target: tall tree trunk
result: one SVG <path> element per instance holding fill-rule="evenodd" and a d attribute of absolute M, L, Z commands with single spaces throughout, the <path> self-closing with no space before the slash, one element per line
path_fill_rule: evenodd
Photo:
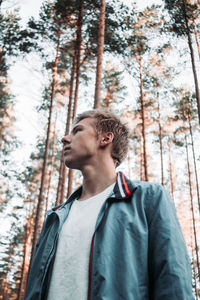
<path fill-rule="evenodd" d="M 79 9 L 78 23 L 77 26 L 78 26 L 77 31 L 77 38 L 75 54 L 76 56 L 76 83 L 75 88 L 74 103 L 73 107 L 72 122 L 74 119 L 76 114 L 78 98 L 78 92 L 80 77 L 80 64 L 81 52 L 82 38 L 82 34 L 83 16 L 83 11 L 84 5 L 83 7 L 84 1 L 82 0 L 80 0 Z"/>
<path fill-rule="evenodd" d="M 8 274 L 5 274 L 3 284 L 3 294 L 2 297 L 3 295 L 3 300 L 8 300 Z"/>
<path fill-rule="evenodd" d="M 140 95 L 141 109 L 142 127 L 143 145 L 143 151 L 144 169 L 145 181 L 148 181 L 148 169 L 147 162 L 146 145 L 146 132 L 145 127 L 146 122 L 145 121 L 144 104 L 143 86 L 142 68 L 141 57 L 138 55 L 136 58 L 139 65 L 140 77 Z"/>
<path fill-rule="evenodd" d="M 76 115 L 78 99 L 78 93 L 80 78 L 80 65 L 81 51 L 82 39 L 82 35 L 83 15 L 83 0 L 80 0 L 79 14 L 78 21 L 77 38 L 76 49 L 75 54 L 76 52 L 76 81 L 75 90 L 74 101 L 72 119 L 72 123 Z M 72 192 L 73 174 L 73 170 L 71 169 L 69 169 L 68 175 L 68 179 L 67 198 Z M 64 199 L 64 189 L 61 198 L 63 203 Z"/>
<path fill-rule="evenodd" d="M 198 292 L 197 283 L 196 268 L 196 264 L 194 252 L 194 248 L 193 231 L 193 223 L 191 218 L 190 221 L 190 235 L 191 245 L 191 249 L 192 265 L 192 269 L 194 285 L 195 296 L 195 300 L 198 300 Z"/>
<path fill-rule="evenodd" d="M 188 178 L 190 193 L 190 203 L 192 216 L 193 228 L 194 232 L 195 250 L 196 254 L 197 264 L 198 273 L 200 274 L 199 256 L 198 251 L 197 234 L 196 228 L 196 224 L 194 212 L 193 197 L 192 190 L 192 186 L 191 175 L 189 159 L 188 148 L 187 137 L 185 132 L 185 144 L 186 150 L 187 164 L 188 174 Z M 199 280 L 200 282 L 200 277 Z"/>
<path fill-rule="evenodd" d="M 128 152 L 128 175 L 130 179 L 131 177 L 131 163 L 130 150 Z"/>
<path fill-rule="evenodd" d="M 60 163 L 59 173 L 59 177 L 57 187 L 56 200 L 55 204 L 56 206 L 60 204 L 61 204 L 60 197 L 61 199 L 61 192 L 62 188 L 63 176 L 62 178 L 63 174 L 63 168 L 65 168 L 64 159 L 64 149 L 62 149 Z"/>
<path fill-rule="evenodd" d="M 26 230 L 26 234 L 24 248 L 24 253 L 22 271 L 22 275 L 20 284 L 19 295 L 18 300 L 23 300 L 25 295 L 25 291 L 27 280 L 29 267 L 29 263 L 31 250 L 32 230 L 31 216 L 30 215 L 27 217 Z"/>
<path fill-rule="evenodd" d="M 197 47 L 199 58 L 200 60 L 200 45 L 199 44 L 197 31 L 195 22 L 194 21 L 193 19 L 192 23 L 192 27 L 193 25 L 195 39 Z"/>
<path fill-rule="evenodd" d="M 144 179 L 144 161 L 143 156 L 144 158 L 143 149 L 144 149 L 143 144 L 143 137 L 141 134 L 140 143 L 140 180 L 143 181 Z"/>
<path fill-rule="evenodd" d="M 188 119 L 189 125 L 190 134 L 192 146 L 193 160 L 194 164 L 195 176 L 196 183 L 197 197 L 198 201 L 199 213 L 200 211 L 200 196 L 199 189 L 198 176 L 197 171 L 196 160 L 194 146 L 194 142 L 192 128 L 191 122 L 190 118 Z"/>
<path fill-rule="evenodd" d="M 51 96 L 49 109 L 49 113 L 47 130 L 47 134 L 45 146 L 45 150 L 43 162 L 42 172 L 40 189 L 37 207 L 36 212 L 36 216 L 34 229 L 33 240 L 33 245 L 31 257 L 33 255 L 36 243 L 40 233 L 42 225 L 41 220 L 42 209 L 44 201 L 44 196 L 43 196 L 46 177 L 46 170 L 48 157 L 49 149 L 50 138 L 51 124 L 53 105 L 54 95 L 56 80 L 58 61 L 59 48 L 60 40 L 60 30 L 58 33 L 57 47 L 56 52 L 56 56 L 54 64 L 53 72 L 53 76 L 51 92 Z"/>
<path fill-rule="evenodd" d="M 171 143 L 169 139 L 168 140 L 168 145 L 169 161 L 169 173 L 170 179 L 171 191 L 171 195 L 174 200 L 174 189 L 173 174 L 172 166 L 171 153 Z"/>
<path fill-rule="evenodd" d="M 73 169 L 69 169 L 68 176 L 68 184 L 67 195 L 67 199 L 69 197 L 72 192 L 73 177 L 73 172 L 74 170 Z"/>
<path fill-rule="evenodd" d="M 76 114 L 78 98 L 78 92 L 80 77 L 80 59 L 81 55 L 82 35 L 83 15 L 84 1 L 80 0 L 79 5 L 79 12 L 77 26 L 77 36 L 76 43 L 75 56 L 75 60 L 76 66 L 75 64 L 76 81 L 74 95 L 74 99 L 72 117 L 72 123 Z M 71 194 L 72 190 L 73 174 L 73 170 L 69 168 L 68 177 L 68 184 L 67 197 Z M 66 170 L 67 169 L 63 168 L 63 174 L 62 178 L 63 178 L 61 194 L 60 203 L 64 203 L 65 188 L 66 174 Z M 69 123 L 71 120 L 71 113 L 70 116 Z M 67 135 L 69 133 L 69 129 L 68 128 L 68 132 Z M 67 124 L 70 125 L 70 124 L 71 123 Z"/>
<path fill-rule="evenodd" d="M 56 205 L 60 204 L 64 201 L 61 200 L 64 199 L 65 184 L 66 176 L 66 168 L 64 162 L 64 145 L 62 149 L 60 168 L 59 173 L 59 179 L 58 183 L 57 192 Z M 70 85 L 69 98 L 68 109 L 67 118 L 66 122 L 65 135 L 68 135 L 69 134 L 71 121 L 72 111 L 73 92 L 74 86 L 75 71 L 76 63 L 76 57 L 74 53 L 73 62 L 72 60 L 71 76 Z"/>
<path fill-rule="evenodd" d="M 9 283 L 9 275 L 8 277 L 9 272 L 12 268 L 14 263 L 14 250 L 15 244 L 12 242 L 10 242 L 9 246 L 8 255 L 7 268 L 9 271 L 5 274 L 3 284 L 3 300 L 10 300 L 10 296 L 9 293 L 10 295 L 9 288 L 10 284 Z"/>
<path fill-rule="evenodd" d="M 195 296 L 196 300 L 200 299 L 198 297 L 197 280 L 196 271 L 196 270 L 195 266 L 196 267 L 194 256 L 194 250 L 192 247 L 192 266 L 193 274 L 194 284 Z"/>
<path fill-rule="evenodd" d="M 50 163 L 49 177 L 48 180 L 47 193 L 45 203 L 46 201 L 45 206 L 45 210 L 49 209 L 48 208 L 49 195 L 51 186 L 51 181 L 53 173 L 54 165 L 54 156 L 55 148 L 56 132 L 56 125 L 57 117 L 59 106 L 59 102 L 57 102 L 56 110 L 56 114 L 54 122 L 53 134 L 52 141 L 52 147 Z"/>
<path fill-rule="evenodd" d="M 102 67 L 102 63 L 104 48 L 105 27 L 105 11 L 106 5 L 105 0 L 101 0 L 100 11 L 99 23 L 98 36 L 97 62 L 96 75 L 95 94 L 94 104 L 94 108 L 98 108 L 102 105 L 100 104 L 101 98 L 101 85 Z"/>
<path fill-rule="evenodd" d="M 186 29 L 187 36 L 188 40 L 188 44 L 190 51 L 192 67 L 194 79 L 195 87 L 196 96 L 197 104 L 198 113 L 199 121 L 199 125 L 200 123 L 200 95 L 198 81 L 196 69 L 195 63 L 194 54 L 192 43 L 192 42 L 189 25 L 188 23 L 188 19 L 187 15 L 186 10 L 185 0 L 182 1 L 183 5 L 184 13 Z"/>
<path fill-rule="evenodd" d="M 163 149 L 162 132 L 161 120 L 160 111 L 160 106 L 159 97 L 159 93 L 157 90 L 157 96 L 158 112 L 158 120 L 159 132 L 159 136 L 160 152 L 160 157 L 161 173 L 161 184 L 164 185 L 164 174 L 163 157 Z"/>

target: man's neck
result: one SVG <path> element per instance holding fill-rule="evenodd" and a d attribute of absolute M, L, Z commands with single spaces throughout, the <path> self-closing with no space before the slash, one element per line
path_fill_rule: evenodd
<path fill-rule="evenodd" d="M 85 200 L 90 198 L 100 193 L 116 181 L 117 175 L 114 165 L 110 165 L 110 168 L 107 164 L 107 166 L 99 168 L 95 168 L 90 166 L 82 170 L 83 178 L 83 185 L 81 197 L 80 196 L 79 200 Z"/>

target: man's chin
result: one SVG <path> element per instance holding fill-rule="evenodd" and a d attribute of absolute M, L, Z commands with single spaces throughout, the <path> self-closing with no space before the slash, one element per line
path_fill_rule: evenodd
<path fill-rule="evenodd" d="M 77 166 L 76 162 L 65 160 L 65 165 L 67 168 L 74 169 L 80 169 L 78 165 Z"/>

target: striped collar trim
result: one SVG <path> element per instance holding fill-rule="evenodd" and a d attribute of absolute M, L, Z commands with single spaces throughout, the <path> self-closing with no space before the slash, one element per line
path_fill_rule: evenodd
<path fill-rule="evenodd" d="M 119 199 L 126 198 L 130 197 L 136 188 L 133 184 L 122 172 L 118 172 L 117 179 L 115 186 L 113 190 L 114 197 Z M 112 195 L 111 196 L 112 198 Z"/>

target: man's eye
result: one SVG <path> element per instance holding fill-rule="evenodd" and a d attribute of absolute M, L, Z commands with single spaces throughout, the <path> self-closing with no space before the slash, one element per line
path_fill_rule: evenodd
<path fill-rule="evenodd" d="M 74 130 L 74 134 L 78 132 L 78 131 L 82 131 L 80 130 L 82 129 L 78 128 Z"/>

